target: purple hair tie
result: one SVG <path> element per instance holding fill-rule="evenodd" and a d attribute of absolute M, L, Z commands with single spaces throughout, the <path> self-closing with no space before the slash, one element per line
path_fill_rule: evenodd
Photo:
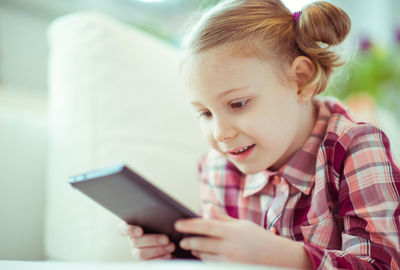
<path fill-rule="evenodd" d="M 293 17 L 296 21 L 297 22 L 298 22 L 301 15 L 301 11 L 297 11 L 293 13 Z"/>

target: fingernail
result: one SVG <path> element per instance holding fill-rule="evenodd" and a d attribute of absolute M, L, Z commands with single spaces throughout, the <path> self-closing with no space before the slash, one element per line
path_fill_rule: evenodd
<path fill-rule="evenodd" d="M 176 229 L 182 229 L 183 226 L 181 222 L 176 222 L 175 225 Z"/>
<path fill-rule="evenodd" d="M 180 245 L 182 248 L 186 248 L 188 243 L 187 242 L 186 240 L 182 240 L 180 243 Z"/>
<path fill-rule="evenodd" d="M 166 237 L 160 237 L 158 240 L 160 244 L 167 244 L 168 242 L 168 238 Z"/>
<path fill-rule="evenodd" d="M 136 236 L 140 236 L 141 232 L 141 230 L 136 228 L 136 229 L 133 230 L 133 235 Z"/>
<path fill-rule="evenodd" d="M 168 246 L 167 246 L 166 250 L 167 248 L 167 251 L 172 252 L 174 250 L 174 246 L 172 244 Z"/>

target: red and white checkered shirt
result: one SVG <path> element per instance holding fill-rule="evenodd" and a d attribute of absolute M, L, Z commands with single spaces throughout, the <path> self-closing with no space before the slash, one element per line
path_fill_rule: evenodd
<path fill-rule="evenodd" d="M 210 206 L 215 205 L 234 218 L 250 220 L 269 230 L 273 230 L 279 235 L 301 242 L 310 256 L 315 269 L 399 269 L 400 259 L 400 242 L 399 238 L 400 224 L 400 195 L 400 170 L 391 155 L 388 137 L 379 129 L 369 124 L 355 122 L 343 106 L 335 99 L 315 99 L 317 119 L 312 131 L 304 146 L 278 171 L 274 172 L 268 170 L 252 175 L 244 174 L 218 152 L 210 151 L 199 163 L 201 186 L 202 216 L 209 217 Z"/>

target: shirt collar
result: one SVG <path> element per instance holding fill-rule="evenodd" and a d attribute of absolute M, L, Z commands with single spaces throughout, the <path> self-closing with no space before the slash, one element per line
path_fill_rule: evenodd
<path fill-rule="evenodd" d="M 325 135 L 328 122 L 331 115 L 331 112 L 325 103 L 315 98 L 313 101 L 315 109 L 317 114 L 317 118 L 309 137 L 303 147 L 293 155 L 291 159 L 277 171 L 273 172 L 273 171 L 266 170 L 256 174 L 250 175 L 244 175 L 244 191 L 242 195 L 246 197 L 255 194 L 264 188 L 275 174 L 285 178 L 290 184 L 303 193 L 307 195 L 310 193 L 313 186 L 314 185 L 317 154 L 320 146 Z"/>

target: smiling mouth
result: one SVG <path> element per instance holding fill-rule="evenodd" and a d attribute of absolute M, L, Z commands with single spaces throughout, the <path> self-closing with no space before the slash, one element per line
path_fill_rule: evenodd
<path fill-rule="evenodd" d="M 242 148 L 236 151 L 232 151 L 228 153 L 230 154 L 235 155 L 238 155 L 244 153 L 248 151 L 256 145 L 254 144 L 252 145 L 250 145 Z"/>
<path fill-rule="evenodd" d="M 255 147 L 255 144 L 253 144 L 248 146 L 240 148 L 234 151 L 228 152 L 228 155 L 233 159 L 238 161 L 246 159 L 250 156 L 253 151 Z"/>

